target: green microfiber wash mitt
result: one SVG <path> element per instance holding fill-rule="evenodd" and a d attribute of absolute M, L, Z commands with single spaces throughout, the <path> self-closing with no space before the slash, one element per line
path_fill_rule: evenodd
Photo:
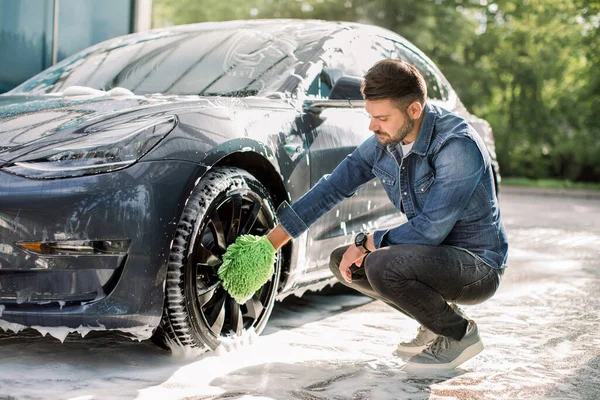
<path fill-rule="evenodd" d="M 274 273 L 274 266 L 276 259 L 276 250 L 266 236 L 244 235 L 240 235 L 227 249 L 222 258 L 223 262 L 218 271 L 218 274 L 222 282 L 224 288 L 238 304 L 243 304 L 252 297 L 254 293 L 264 285 Z"/>

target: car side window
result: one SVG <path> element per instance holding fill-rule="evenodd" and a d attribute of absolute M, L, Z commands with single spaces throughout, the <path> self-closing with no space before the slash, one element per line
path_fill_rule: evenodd
<path fill-rule="evenodd" d="M 347 42 L 342 46 L 343 58 L 335 59 L 331 60 L 336 64 L 333 67 L 340 69 L 344 76 L 358 76 L 363 77 L 372 66 L 377 62 L 384 59 L 393 58 L 394 48 L 393 42 L 380 36 L 372 35 L 368 35 L 363 32 L 357 30 L 350 32 L 355 35 L 349 35 Z"/>
<path fill-rule="evenodd" d="M 446 81 L 432 64 L 426 60 L 413 50 L 399 43 L 396 43 L 396 58 L 403 60 L 415 66 L 421 73 L 426 81 L 428 92 L 428 97 L 431 99 L 447 101 L 449 97 L 450 89 Z"/>
<path fill-rule="evenodd" d="M 327 68 L 323 68 L 320 73 L 316 75 L 306 92 L 309 97 L 315 97 L 321 99 L 327 99 L 329 96 L 332 87 L 336 80 L 342 75 L 341 71 L 334 69 Z"/>
<path fill-rule="evenodd" d="M 363 77 L 371 66 L 380 60 L 392 58 L 394 51 L 394 42 L 378 36 L 366 34 L 362 31 L 356 29 L 340 33 L 328 43 L 329 49 L 323 54 L 322 59 L 324 66 L 321 71 L 313 80 L 306 92 L 308 96 L 326 99 L 337 79 L 343 76 Z"/>

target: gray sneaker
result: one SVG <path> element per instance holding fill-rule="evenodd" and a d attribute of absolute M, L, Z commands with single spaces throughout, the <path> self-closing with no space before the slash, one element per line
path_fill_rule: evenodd
<path fill-rule="evenodd" d="M 474 321 L 470 321 L 471 325 L 468 329 L 466 334 L 460 341 L 440 335 L 429 347 L 407 361 L 405 369 L 410 371 L 429 370 L 448 370 L 453 369 L 481 352 L 484 347 L 478 332 L 478 328 Z"/>
<path fill-rule="evenodd" d="M 439 336 L 422 325 L 418 329 L 417 336 L 409 342 L 402 342 L 398 344 L 396 349 L 393 354 L 396 356 L 409 355 L 414 355 L 419 353 L 426 348 L 436 340 Z"/>
<path fill-rule="evenodd" d="M 402 342 L 398 344 L 396 349 L 393 353 L 394 356 L 415 355 L 421 352 L 434 342 L 439 336 L 422 325 L 418 329 L 417 336 L 409 342 Z M 457 314 L 466 319 L 469 319 L 464 312 L 458 305 L 451 303 L 450 306 Z"/>

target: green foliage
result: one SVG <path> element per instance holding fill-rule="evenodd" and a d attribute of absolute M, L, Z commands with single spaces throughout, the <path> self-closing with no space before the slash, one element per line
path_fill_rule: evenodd
<path fill-rule="evenodd" d="M 533 178 L 553 178 L 590 181 L 600 181 L 600 24 L 600 3 L 596 0 L 231 0 L 227 2 L 212 0 L 154 0 L 153 23 L 155 27 L 195 22 L 259 18 L 305 18 L 354 21 L 378 25 L 399 33 L 423 50 L 445 74 L 463 102 L 473 113 L 488 120 L 494 128 L 497 154 L 504 176 L 523 176 Z"/>
<path fill-rule="evenodd" d="M 584 8 L 579 7 L 575 1 L 555 0 L 503 1 L 498 0 L 498 12 L 492 13 L 487 8 L 486 31 L 477 38 L 474 44 L 475 59 L 490 59 L 489 63 L 474 62 L 473 69 L 490 71 L 490 81 L 485 83 L 492 91 L 467 106 L 491 122 L 496 134 L 498 155 L 504 174 L 537 178 L 551 177 L 580 180 L 598 180 L 600 176 L 600 150 L 596 142 L 600 131 L 593 121 L 598 113 L 598 95 L 590 90 L 589 83 L 596 79 L 593 69 L 595 53 L 590 51 L 590 46 L 598 44 L 597 27 L 587 21 Z M 589 21 L 599 17 L 597 12 L 595 17 L 589 16 Z"/>
<path fill-rule="evenodd" d="M 530 187 L 548 188 L 559 189 L 580 189 L 600 191 L 600 183 L 576 182 L 566 180 L 544 179 L 535 179 L 512 177 L 502 179 L 502 185 Z"/>

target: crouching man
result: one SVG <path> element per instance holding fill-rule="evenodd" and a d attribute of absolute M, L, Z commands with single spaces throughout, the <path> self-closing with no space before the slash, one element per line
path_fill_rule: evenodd
<path fill-rule="evenodd" d="M 412 369 L 452 369 L 481 352 L 483 347 L 476 323 L 464 315 L 455 304 L 477 304 L 489 298 L 497 291 L 506 264 L 508 245 L 501 219 L 489 154 L 478 134 L 464 119 L 449 111 L 426 102 L 427 90 L 423 77 L 414 66 L 399 60 L 384 60 L 373 66 L 365 76 L 362 89 L 373 135 L 341 162 L 331 174 L 324 177 L 292 206 L 285 202 L 276 211 L 281 223 L 267 235 L 275 248 L 279 248 L 292 238 L 297 237 L 319 218 L 376 176 L 377 170 L 395 178 L 395 185 L 386 188 L 388 196 L 407 216 L 408 222 L 392 229 L 358 233 L 352 245 L 333 250 L 330 264 L 332 271 L 341 282 L 367 295 L 380 300 L 422 324 L 414 340 L 398 344 L 397 353 L 412 355 L 406 366 Z"/>

